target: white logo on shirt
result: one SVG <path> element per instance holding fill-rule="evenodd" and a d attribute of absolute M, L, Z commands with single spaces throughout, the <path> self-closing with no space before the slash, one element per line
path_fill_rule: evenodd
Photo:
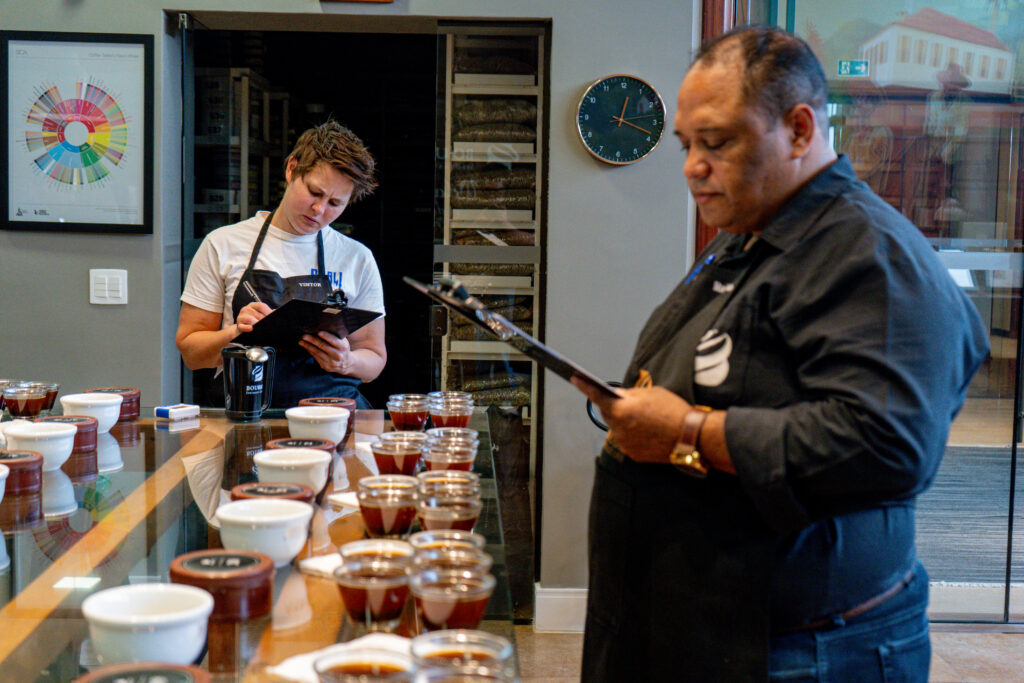
<path fill-rule="evenodd" d="M 694 380 L 697 385 L 712 387 L 721 385 L 729 375 L 729 360 L 733 347 L 731 337 L 726 333 L 722 333 L 715 329 L 710 329 L 701 339 L 697 347 L 694 368 Z"/>
<path fill-rule="evenodd" d="M 736 286 L 732 283 L 722 283 L 716 280 L 712 283 L 712 288 L 715 293 L 728 293 L 733 291 Z"/>

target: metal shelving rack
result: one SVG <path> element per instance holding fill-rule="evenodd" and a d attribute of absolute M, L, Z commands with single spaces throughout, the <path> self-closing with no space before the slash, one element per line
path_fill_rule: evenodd
<path fill-rule="evenodd" d="M 545 45 L 543 29 L 535 27 L 494 27 L 463 26 L 446 28 L 443 187 L 443 236 L 433 251 L 435 263 L 441 264 L 440 274 L 450 276 L 452 263 L 531 264 L 533 268 L 531 275 L 461 274 L 455 275 L 473 294 L 529 297 L 535 326 L 540 319 L 541 298 L 538 284 L 541 266 L 542 216 L 545 134 L 544 84 Z M 479 163 L 533 168 L 535 175 L 535 202 L 531 209 L 457 208 L 452 206 L 453 165 Z M 525 99 L 536 103 L 536 137 L 534 141 L 468 142 L 454 140 L 456 99 L 464 96 Z M 539 368 L 536 363 L 503 342 L 453 340 L 450 330 L 441 341 L 441 383 L 448 388 L 452 363 L 456 361 L 506 361 L 530 364 L 530 402 L 522 410 L 523 419 L 530 427 L 531 461 L 536 457 Z M 521 50 L 526 47 L 535 52 L 534 73 L 468 73 L 458 71 L 456 50 L 477 49 L 491 53 L 504 50 Z M 475 230 L 495 236 L 496 245 L 453 245 L 453 233 L 459 230 Z M 533 231 L 533 246 L 500 246 L 502 231 Z"/>

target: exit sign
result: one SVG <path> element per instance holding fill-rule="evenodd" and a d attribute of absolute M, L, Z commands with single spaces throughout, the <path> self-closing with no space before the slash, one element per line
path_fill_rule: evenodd
<path fill-rule="evenodd" d="M 866 77 L 869 73 L 869 60 L 838 60 L 838 76 L 843 77 Z"/>

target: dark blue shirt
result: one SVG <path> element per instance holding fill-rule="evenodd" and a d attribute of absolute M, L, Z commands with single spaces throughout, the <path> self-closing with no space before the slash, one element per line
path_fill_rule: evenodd
<path fill-rule="evenodd" d="M 724 435 L 738 475 L 736 482 L 766 526 L 777 535 L 774 563 L 763 568 L 769 579 L 771 628 L 775 632 L 848 610 L 896 583 L 914 563 L 914 499 L 933 482 L 952 420 L 962 406 L 969 381 L 988 352 L 987 334 L 973 305 L 953 281 L 917 228 L 857 179 L 847 159 L 842 157 L 800 189 L 745 250 L 750 235 L 719 234 L 697 260 L 695 268 L 648 321 L 625 381 L 632 384 L 641 368 L 650 371 L 655 382 L 696 403 L 727 410 Z M 721 310 L 698 330 L 688 326 L 713 305 Z"/>

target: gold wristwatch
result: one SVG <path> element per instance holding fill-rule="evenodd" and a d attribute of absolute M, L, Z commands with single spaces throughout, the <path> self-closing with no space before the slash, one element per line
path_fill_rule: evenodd
<path fill-rule="evenodd" d="M 706 478 L 709 469 L 697 448 L 701 429 L 712 408 L 704 406 L 694 406 L 685 415 L 682 422 L 681 434 L 669 456 L 669 460 L 681 473 L 700 478 Z"/>

